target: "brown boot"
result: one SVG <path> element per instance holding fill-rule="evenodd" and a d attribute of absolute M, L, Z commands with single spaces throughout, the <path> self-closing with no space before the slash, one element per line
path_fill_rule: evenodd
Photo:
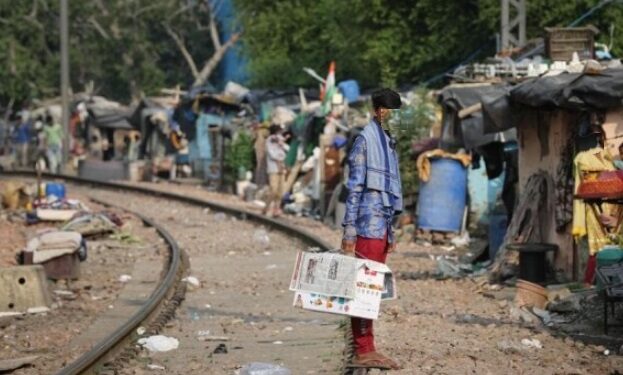
<path fill-rule="evenodd" d="M 401 367 L 397 362 L 390 358 L 380 353 L 376 352 L 368 352 L 370 353 L 358 354 L 352 359 L 351 364 L 347 367 L 354 368 L 371 368 L 387 370 L 393 369 L 396 370 L 401 369 Z"/>

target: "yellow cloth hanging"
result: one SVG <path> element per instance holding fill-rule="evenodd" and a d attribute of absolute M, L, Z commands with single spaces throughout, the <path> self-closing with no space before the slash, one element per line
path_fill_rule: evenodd
<path fill-rule="evenodd" d="M 462 163 L 466 168 L 471 162 L 471 156 L 467 154 L 457 154 L 449 153 L 443 150 L 439 149 L 435 149 L 427 152 L 422 153 L 418 158 L 416 164 L 418 171 L 418 176 L 421 181 L 425 182 L 430 179 L 431 167 L 430 159 L 438 157 L 439 158 L 448 158 L 456 160 Z"/>
<path fill-rule="evenodd" d="M 602 228 L 598 218 L 590 207 L 581 200 L 574 200 L 572 234 L 577 239 L 588 235 L 589 251 L 590 255 L 594 255 L 601 249 L 610 242 L 607 235 Z M 611 155 L 604 148 L 597 147 L 580 153 L 575 157 L 574 162 L 575 192 L 576 192 L 583 178 L 586 179 L 597 178 L 599 172 L 615 170 Z M 617 205 L 607 204 L 602 204 L 603 213 L 607 215 L 618 214 L 618 209 Z"/>

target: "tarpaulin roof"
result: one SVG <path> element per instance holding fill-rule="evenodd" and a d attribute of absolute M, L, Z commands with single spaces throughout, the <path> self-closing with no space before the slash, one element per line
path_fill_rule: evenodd
<path fill-rule="evenodd" d="M 90 114 L 93 125 L 99 128 L 132 130 L 134 128 L 129 121 L 132 111 L 126 108 L 121 107 L 119 108 L 101 107 L 87 106 L 88 110 Z"/>
<path fill-rule="evenodd" d="M 523 116 L 531 110 L 551 110 L 558 109 L 581 110 L 598 110 L 621 106 L 623 102 L 623 69 L 607 69 L 598 74 L 574 73 L 564 73 L 554 76 L 549 76 L 532 79 L 519 84 L 506 93 L 492 98 L 486 98 L 482 101 L 485 127 L 486 132 L 496 132 L 518 126 Z"/>
<path fill-rule="evenodd" d="M 480 103 L 485 100 L 491 100 L 502 96 L 508 92 L 510 86 L 506 84 L 468 84 L 464 85 L 450 85 L 443 89 L 438 96 L 438 101 L 443 106 L 444 114 L 441 141 L 441 146 L 445 148 L 460 147 L 470 150 L 495 141 L 508 140 L 515 140 L 515 135 L 513 131 L 506 134 L 487 134 L 484 129 L 483 118 L 481 111 L 476 111 L 462 119 L 457 115 L 461 110 Z"/>

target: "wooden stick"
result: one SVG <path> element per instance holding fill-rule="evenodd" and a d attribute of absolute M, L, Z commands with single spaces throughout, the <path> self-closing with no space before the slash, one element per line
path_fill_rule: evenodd
<path fill-rule="evenodd" d="M 482 110 L 482 103 L 478 103 L 471 106 L 464 108 L 458 112 L 458 116 L 461 120 L 462 119 L 474 113 L 478 112 Z"/>

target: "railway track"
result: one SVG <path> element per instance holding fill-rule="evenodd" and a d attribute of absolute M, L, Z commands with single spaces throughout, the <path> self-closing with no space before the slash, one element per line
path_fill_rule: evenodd
<path fill-rule="evenodd" d="M 59 371 L 57 375 L 64 375 L 88 373 L 117 373 L 136 356 L 139 350 L 134 345 L 130 345 L 136 338 L 136 329 L 140 326 L 146 327 L 149 334 L 155 334 L 161 331 L 164 325 L 175 313 L 184 299 L 186 285 L 180 281 L 188 267 L 188 261 L 173 235 L 161 223 L 136 210 L 130 210 L 148 225 L 154 228 L 166 243 L 169 250 L 168 261 L 164 275 L 156 289 L 136 313 L 107 337 L 77 359 Z M 175 202 L 226 214 L 238 220 L 247 221 L 284 234 L 309 246 L 324 251 L 331 249 L 332 245 L 312 233 L 282 221 L 272 219 L 251 211 L 230 206 L 222 203 L 170 192 L 165 192 L 141 186 L 135 186 L 119 183 L 95 181 L 72 176 L 44 175 L 46 179 L 64 180 L 66 182 L 113 192 L 133 193 L 148 197 L 165 198 L 167 202 Z M 345 343 L 339 368 L 335 369 L 336 373 L 351 374 L 344 365 L 350 356 L 350 339 L 347 328 L 344 335 Z M 34 178 L 34 173 L 20 171 L 18 172 L 4 172 L 1 176 Z M 100 204 L 111 205 L 110 199 L 96 199 Z M 259 323 L 262 317 L 255 316 L 247 319 L 257 319 Z M 270 322 L 281 318 L 269 317 Z M 283 317 L 284 322 L 292 318 Z M 299 343 L 295 345 L 307 345 Z"/>

